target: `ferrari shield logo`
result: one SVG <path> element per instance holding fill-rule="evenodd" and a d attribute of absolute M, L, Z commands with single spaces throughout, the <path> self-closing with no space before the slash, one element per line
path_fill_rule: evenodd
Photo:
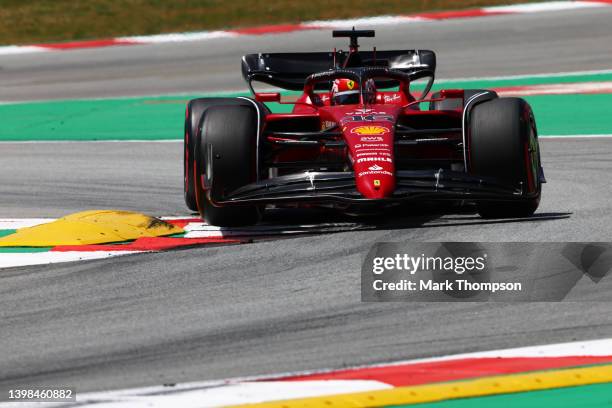
<path fill-rule="evenodd" d="M 381 135 L 386 133 L 390 131 L 389 128 L 382 126 L 360 126 L 351 130 L 351 133 L 353 133 L 361 135 Z"/>

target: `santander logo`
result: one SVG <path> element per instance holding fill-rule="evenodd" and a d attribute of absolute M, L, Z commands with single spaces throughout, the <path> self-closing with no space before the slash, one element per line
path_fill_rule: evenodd
<path fill-rule="evenodd" d="M 377 165 L 377 164 L 374 165 L 368 168 L 368 170 L 373 171 L 379 171 L 383 169 L 382 167 Z"/>

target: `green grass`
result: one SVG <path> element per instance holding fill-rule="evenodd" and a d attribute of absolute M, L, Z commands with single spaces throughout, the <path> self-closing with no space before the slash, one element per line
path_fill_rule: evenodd
<path fill-rule="evenodd" d="M 284 0 L 62 0 L 0 0 L 0 44 L 25 44 L 90 39 L 97 39 L 121 36 L 231 28 L 287 23 L 321 19 L 331 19 L 390 14 L 400 14 L 447 9 L 460 9 L 492 5 L 531 2 L 535 0 L 312 0 L 306 1 Z"/>

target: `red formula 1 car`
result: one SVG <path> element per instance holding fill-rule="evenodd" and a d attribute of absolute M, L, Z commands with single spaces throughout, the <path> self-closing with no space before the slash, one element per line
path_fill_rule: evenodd
<path fill-rule="evenodd" d="M 448 200 L 475 204 L 482 217 L 524 217 L 532 215 L 538 206 L 544 178 L 534 117 L 528 102 L 517 98 L 499 98 L 495 92 L 487 90 L 443 90 L 427 98 L 433 83 L 436 61 L 435 53 L 427 50 L 359 51 L 357 37 L 374 37 L 374 30 L 333 31 L 334 37 L 350 37 L 350 51 L 302 53 L 265 53 L 245 55 L 242 60 L 242 73 L 255 97 L 193 99 L 188 103 L 186 113 L 184 153 L 184 187 L 187 206 L 200 214 L 210 225 L 235 226 L 256 223 L 267 205 L 286 206 L 331 206 L 350 213 L 369 212 L 408 202 Z M 253 89 L 253 80 L 289 90 L 302 91 L 290 113 L 272 113 L 264 103 L 280 102 L 280 93 L 256 93 Z M 418 98 L 411 89 L 411 82 L 428 79 Z"/>

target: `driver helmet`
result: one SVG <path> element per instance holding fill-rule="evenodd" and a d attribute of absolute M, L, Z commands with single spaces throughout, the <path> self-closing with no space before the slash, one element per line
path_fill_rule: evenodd
<path fill-rule="evenodd" d="M 331 101 L 332 105 L 337 105 L 358 104 L 360 100 L 360 94 L 359 85 L 356 81 L 349 79 L 339 78 L 341 79 L 334 79 L 331 92 Z"/>

